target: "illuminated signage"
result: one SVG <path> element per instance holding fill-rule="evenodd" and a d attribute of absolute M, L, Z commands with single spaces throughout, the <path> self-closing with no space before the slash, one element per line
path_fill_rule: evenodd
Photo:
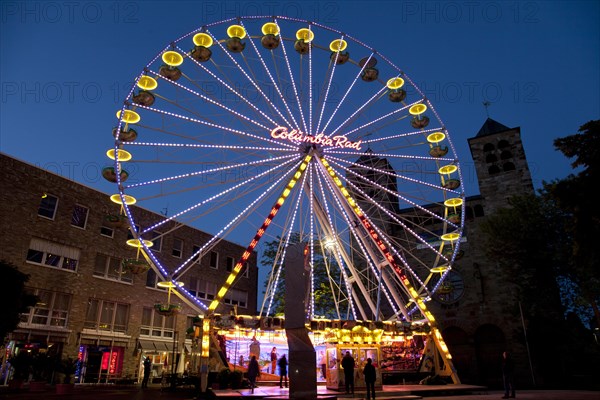
<path fill-rule="evenodd" d="M 287 140 L 295 143 L 299 142 L 303 142 L 326 146 L 342 148 L 349 148 L 357 150 L 361 150 L 362 139 L 353 143 L 344 136 L 339 135 L 339 136 L 328 137 L 321 133 L 314 136 L 305 134 L 301 131 L 296 129 L 289 130 L 286 127 L 278 126 L 271 131 L 271 138 L 278 139 Z"/>

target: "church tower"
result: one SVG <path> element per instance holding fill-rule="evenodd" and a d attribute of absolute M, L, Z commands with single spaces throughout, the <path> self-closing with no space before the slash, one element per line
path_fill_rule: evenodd
<path fill-rule="evenodd" d="M 468 139 L 469 145 L 474 163 L 479 184 L 480 193 L 484 201 L 485 213 L 489 214 L 498 208 L 506 206 L 506 200 L 515 195 L 533 193 L 533 184 L 522 143 L 519 127 L 510 128 L 488 117 L 475 137 Z"/>

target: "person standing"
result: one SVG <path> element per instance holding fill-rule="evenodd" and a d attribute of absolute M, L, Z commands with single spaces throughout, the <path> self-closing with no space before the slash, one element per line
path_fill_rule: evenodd
<path fill-rule="evenodd" d="M 372 363 L 372 359 L 367 357 L 367 363 L 363 369 L 363 373 L 366 385 L 366 400 L 375 399 L 375 391 L 376 371 L 375 367 Z"/>
<path fill-rule="evenodd" d="M 288 374 L 287 370 L 288 362 L 285 354 L 283 354 L 281 358 L 280 358 L 278 362 L 280 377 L 280 388 L 283 388 L 283 382 L 285 382 L 285 386 L 287 389 L 288 385 Z"/>
<path fill-rule="evenodd" d="M 147 388 L 150 375 L 152 367 L 152 363 L 150 359 L 151 358 L 147 356 L 144 361 L 143 364 L 144 371 L 143 372 L 143 378 L 141 387 L 143 388 Z"/>
<path fill-rule="evenodd" d="M 341 365 L 344 370 L 345 386 L 346 394 L 354 394 L 354 372 L 355 362 L 353 357 L 351 356 L 350 351 L 347 351 L 344 357 L 342 358 Z"/>
<path fill-rule="evenodd" d="M 505 351 L 503 354 L 502 365 L 503 381 L 505 393 L 502 399 L 515 398 L 514 373 L 514 363 L 509 353 Z"/>
<path fill-rule="evenodd" d="M 249 356 L 255 355 L 259 360 L 260 356 L 260 343 L 257 339 L 255 335 L 254 335 L 252 339 L 251 343 L 249 347 Z"/>
<path fill-rule="evenodd" d="M 276 367 L 277 363 L 277 359 L 278 355 L 277 356 L 277 351 L 276 347 L 273 347 L 270 354 L 271 366 L 271 374 L 275 374 Z"/>
<path fill-rule="evenodd" d="M 256 380 L 260 375 L 260 368 L 257 360 L 255 355 L 252 355 L 251 359 L 248 365 L 247 375 L 249 380 L 252 392 L 253 393 L 254 393 L 254 389 L 256 385 Z"/>

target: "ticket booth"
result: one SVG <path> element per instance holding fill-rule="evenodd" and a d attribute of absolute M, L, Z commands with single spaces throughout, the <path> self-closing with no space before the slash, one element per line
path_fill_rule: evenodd
<path fill-rule="evenodd" d="M 332 390 L 345 390 L 345 384 L 344 371 L 341 365 L 342 357 L 349 351 L 355 361 L 354 378 L 354 384 L 355 390 L 365 390 L 366 386 L 363 373 L 362 372 L 367 362 L 367 358 L 371 358 L 372 362 L 376 369 L 376 379 L 375 386 L 376 390 L 381 390 L 382 384 L 380 365 L 380 354 L 379 345 L 375 344 L 327 344 L 326 351 L 327 368 L 326 373 L 326 388 Z"/>

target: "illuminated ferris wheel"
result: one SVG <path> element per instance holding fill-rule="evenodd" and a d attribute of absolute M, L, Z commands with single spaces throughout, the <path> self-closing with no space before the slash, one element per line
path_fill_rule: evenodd
<path fill-rule="evenodd" d="M 457 256 L 464 225 L 462 180 L 458 159 L 446 127 L 427 98 L 402 70 L 364 43 L 340 31 L 312 22 L 286 17 L 242 17 L 205 25 L 171 42 L 145 65 L 117 115 L 114 147 L 109 153 L 115 164 L 108 170 L 119 189 L 113 200 L 120 203 L 134 233 L 132 243 L 137 244 L 157 274 L 205 314 L 213 313 L 253 252 L 260 250 L 261 242 L 278 243 L 260 315 L 273 315 L 275 294 L 282 289 L 282 270 L 290 243 L 305 242 L 312 276 L 325 276 L 334 309 L 327 311 L 330 318 L 381 321 L 433 320 L 426 303 L 436 295 Z M 211 303 L 205 303 L 175 283 L 183 280 L 194 261 L 208 254 L 221 239 L 246 245 L 231 274 Z M 156 232 L 170 233 L 187 224 L 210 234 L 189 258 L 183 258 L 175 268 L 164 265 L 151 245 Z M 308 296 L 307 319 L 324 316 L 313 279 Z M 168 207 L 162 218 L 149 224 L 135 219 L 133 204 L 157 212 Z"/>

